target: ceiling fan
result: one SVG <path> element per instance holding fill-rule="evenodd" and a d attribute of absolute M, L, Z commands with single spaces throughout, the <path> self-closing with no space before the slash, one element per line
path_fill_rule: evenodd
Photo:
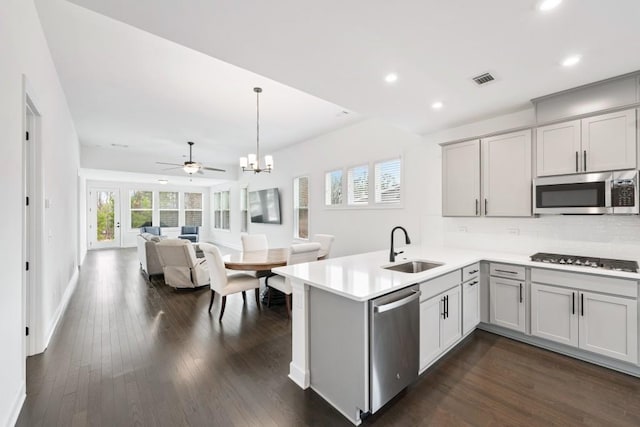
<path fill-rule="evenodd" d="M 180 164 L 168 163 L 160 162 L 156 162 L 156 164 L 173 166 L 175 166 L 164 170 L 168 170 L 182 168 L 187 174 L 191 175 L 194 173 L 203 174 L 203 170 L 224 172 L 227 170 L 216 168 L 206 167 L 199 163 L 192 160 L 192 149 L 195 142 L 188 141 L 189 149 L 189 161 L 185 161 L 182 165 Z"/>

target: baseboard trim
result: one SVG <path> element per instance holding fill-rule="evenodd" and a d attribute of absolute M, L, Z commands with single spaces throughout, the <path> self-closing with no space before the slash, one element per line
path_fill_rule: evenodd
<path fill-rule="evenodd" d="M 336 410 L 339 412 L 353 424 L 357 426 L 362 423 L 362 419 L 357 415 L 354 419 L 352 414 L 348 414 L 335 404 L 322 393 L 316 389 L 312 384 L 310 388 L 327 402 Z"/>
<path fill-rule="evenodd" d="M 58 307 L 54 316 L 54 319 L 50 326 L 49 331 L 42 344 L 40 352 L 43 352 L 48 346 L 52 337 L 55 332 L 72 296 L 77 286 L 79 277 L 79 271 L 80 270 L 76 269 L 68 284 L 62 299 Z"/>
<path fill-rule="evenodd" d="M 290 366 L 289 378 L 301 388 L 306 390 L 309 386 L 309 373 L 299 368 L 292 361 L 289 366 Z"/>
<path fill-rule="evenodd" d="M 26 398 L 26 383 L 23 381 L 20 386 L 16 397 L 12 406 L 8 417 L 6 420 L 6 427 L 12 427 L 16 425 L 17 421 Z"/>

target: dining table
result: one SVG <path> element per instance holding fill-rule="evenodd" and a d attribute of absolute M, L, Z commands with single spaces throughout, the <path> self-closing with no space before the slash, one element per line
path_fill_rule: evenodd
<path fill-rule="evenodd" d="M 226 268 L 232 270 L 254 271 L 267 272 L 274 268 L 286 265 L 289 251 L 289 248 L 271 248 L 266 250 L 248 251 L 229 254 L 223 256 L 223 260 Z M 318 260 L 324 259 L 328 255 L 327 251 L 320 250 Z"/>

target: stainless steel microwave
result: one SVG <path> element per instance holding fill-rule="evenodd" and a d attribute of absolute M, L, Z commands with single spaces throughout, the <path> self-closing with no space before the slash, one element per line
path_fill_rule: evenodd
<path fill-rule="evenodd" d="M 638 171 L 634 170 L 619 171 L 536 178 L 534 182 L 534 214 L 639 214 L 638 194 Z"/>

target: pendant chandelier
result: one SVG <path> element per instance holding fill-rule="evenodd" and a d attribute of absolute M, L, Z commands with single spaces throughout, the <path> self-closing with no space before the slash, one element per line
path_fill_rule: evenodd
<path fill-rule="evenodd" d="M 261 87 L 256 87 L 253 89 L 256 94 L 256 105 L 257 109 L 256 122 L 256 153 L 252 153 L 245 157 L 240 157 L 240 166 L 243 172 L 252 172 L 256 173 L 265 172 L 271 172 L 273 169 L 273 159 L 271 155 L 266 155 L 264 158 L 264 169 L 260 165 L 259 133 L 259 95 L 262 91 Z"/>

